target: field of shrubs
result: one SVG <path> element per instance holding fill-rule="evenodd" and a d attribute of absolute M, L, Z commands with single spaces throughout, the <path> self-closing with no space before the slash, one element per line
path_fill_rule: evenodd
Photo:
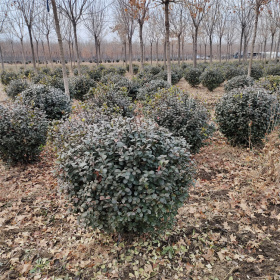
<path fill-rule="evenodd" d="M 1 83 L 7 99 L 0 104 L 0 279 L 211 279 L 215 280 L 252 279 L 280 279 L 280 250 L 278 245 L 280 237 L 279 159 L 280 153 L 279 124 L 280 64 L 259 62 L 253 64 L 251 77 L 247 77 L 247 65 L 234 62 L 208 64 L 203 62 L 194 69 L 190 64 L 172 65 L 172 85 L 167 84 L 167 74 L 163 67 L 146 65 L 142 72 L 137 65 L 133 66 L 134 77 L 129 77 L 126 68 L 113 66 L 82 66 L 80 77 L 77 70 L 68 74 L 70 96 L 65 95 L 61 68 L 40 68 L 36 74 L 31 68 L 17 72 L 7 71 L 1 73 Z"/>

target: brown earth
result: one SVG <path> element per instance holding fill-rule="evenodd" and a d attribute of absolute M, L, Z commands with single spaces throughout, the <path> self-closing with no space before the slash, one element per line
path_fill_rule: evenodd
<path fill-rule="evenodd" d="M 264 148 L 255 147 L 251 150 L 238 147 L 231 147 L 220 133 L 216 132 L 211 140 L 194 158 L 197 166 L 197 180 L 195 186 L 190 189 L 189 199 L 179 211 L 176 224 L 173 229 L 160 236 L 154 237 L 147 235 L 135 237 L 108 235 L 97 230 L 80 228 L 76 221 L 76 217 L 67 211 L 68 203 L 58 192 L 58 184 L 52 171 L 54 167 L 55 156 L 48 145 L 41 157 L 41 161 L 32 165 L 12 167 L 0 166 L 0 279 L 149 279 L 211 279 L 215 280 L 244 279 L 280 279 L 280 218 L 279 175 L 280 142 L 277 130 L 269 138 Z M 203 101 L 212 113 L 216 102 L 223 93 L 222 86 L 212 93 L 201 87 L 192 89 L 182 79 L 178 86 L 186 90 L 193 96 Z"/>

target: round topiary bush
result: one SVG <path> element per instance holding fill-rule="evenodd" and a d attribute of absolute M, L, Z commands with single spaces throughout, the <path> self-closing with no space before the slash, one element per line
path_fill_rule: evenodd
<path fill-rule="evenodd" d="M 271 75 L 276 76 L 280 76 L 280 65 L 278 64 L 276 65 L 269 65 L 266 70 L 266 74 L 269 76 Z"/>
<path fill-rule="evenodd" d="M 176 72 L 175 71 L 171 71 L 171 81 L 172 85 L 173 85 L 177 84 L 180 80 L 181 79 L 180 75 Z M 162 71 L 153 78 L 154 79 L 159 79 L 167 81 L 167 71 L 163 70 L 165 71 Z"/>
<path fill-rule="evenodd" d="M 79 77 L 75 77 L 70 80 L 71 88 L 70 95 L 71 93 L 71 98 L 73 98 L 79 100 L 84 100 L 86 94 L 89 92 L 90 88 L 95 87 L 96 85 L 95 81 L 85 76 L 77 76 Z"/>
<path fill-rule="evenodd" d="M 9 85 L 10 82 L 14 80 L 18 79 L 18 74 L 14 72 L 8 71 L 10 72 L 3 71 L 1 74 L 1 83 L 4 85 Z"/>
<path fill-rule="evenodd" d="M 40 154 L 42 145 L 45 145 L 47 134 L 48 122 L 45 115 L 41 110 L 21 105 L 16 105 L 9 109 L 0 106 L 0 158 L 5 162 L 9 164 L 14 164 L 19 162 L 26 163 L 36 160 Z"/>
<path fill-rule="evenodd" d="M 80 214 L 79 221 L 82 225 L 100 229 L 109 232 L 129 233 L 156 232 L 161 231 L 172 226 L 179 207 L 182 206 L 188 194 L 188 189 L 193 183 L 193 165 L 188 151 L 188 147 L 184 139 L 174 137 L 165 129 L 160 127 L 151 121 L 137 118 L 133 119 L 118 118 L 109 122 L 103 121 L 90 127 L 87 134 L 79 138 L 79 144 L 70 142 L 64 149 L 60 150 L 58 158 L 59 163 L 57 172 L 61 188 L 72 204 L 75 212 Z"/>
<path fill-rule="evenodd" d="M 117 114 L 117 115 L 121 115 L 124 117 L 132 117 L 134 112 L 135 106 L 132 102 L 132 98 L 128 96 L 128 92 L 126 88 L 116 89 L 114 84 L 107 83 L 109 84 L 100 84 L 95 88 L 91 88 L 87 96 L 87 103 L 92 109 L 97 108 L 101 109 L 105 115 L 112 117 Z"/>
<path fill-rule="evenodd" d="M 153 80 L 149 82 L 144 84 L 141 88 L 138 89 L 137 98 L 137 100 L 146 100 L 154 97 L 157 91 L 164 88 L 170 88 L 169 82 L 168 84 L 167 81 L 161 80 Z"/>
<path fill-rule="evenodd" d="M 200 80 L 203 86 L 207 88 L 210 91 L 212 91 L 218 87 L 223 83 L 224 79 L 223 75 L 222 74 L 219 70 L 215 69 L 207 69 L 201 74 L 200 79 Z"/>
<path fill-rule="evenodd" d="M 20 94 L 18 96 L 16 99 L 16 102 L 38 108 L 45 112 L 49 119 L 59 119 L 68 116 L 71 110 L 71 104 L 70 99 L 64 92 L 59 89 L 54 88 L 43 85 L 32 85 Z"/>
<path fill-rule="evenodd" d="M 224 86 L 226 92 L 228 92 L 232 90 L 233 89 L 238 88 L 242 88 L 246 87 L 251 86 L 254 84 L 254 79 L 250 77 L 246 76 L 248 75 L 244 75 L 242 76 L 238 76 L 233 78 L 227 82 Z"/>
<path fill-rule="evenodd" d="M 168 129 L 176 136 L 180 136 L 184 137 L 190 146 L 191 152 L 196 153 L 205 144 L 205 140 L 209 138 L 214 130 L 214 126 L 210 122 L 210 116 L 206 108 L 197 101 L 182 93 L 175 87 L 158 91 L 154 99 L 150 101 L 148 112 L 158 124 Z"/>
<path fill-rule="evenodd" d="M 235 77 L 245 75 L 245 73 L 244 69 L 236 67 L 237 66 L 232 65 L 228 65 L 228 66 L 224 68 L 224 79 L 228 81 Z"/>
<path fill-rule="evenodd" d="M 198 86 L 200 83 L 200 75 L 201 77 L 202 71 L 198 68 L 189 68 L 191 69 L 187 69 L 187 70 L 184 77 L 187 82 L 193 87 Z"/>
<path fill-rule="evenodd" d="M 244 145 L 248 146 L 251 144 L 259 144 L 265 136 L 265 134 L 271 131 L 278 119 L 279 105 L 276 97 L 267 93 L 266 89 L 257 89 L 253 87 L 249 87 L 242 89 L 235 89 L 225 95 L 216 106 L 216 119 L 221 131 L 228 139 L 232 145 Z"/>
<path fill-rule="evenodd" d="M 261 66 L 262 65 L 252 65 L 251 73 L 251 77 L 255 79 L 256 80 L 261 79 L 259 78 L 263 77 L 263 70 Z"/>
<path fill-rule="evenodd" d="M 28 88 L 29 85 L 28 84 L 25 80 L 17 79 L 19 80 L 14 80 L 10 82 L 10 83 L 5 90 L 8 96 L 14 100 L 18 94 L 19 94 L 24 91 L 24 90 Z"/>

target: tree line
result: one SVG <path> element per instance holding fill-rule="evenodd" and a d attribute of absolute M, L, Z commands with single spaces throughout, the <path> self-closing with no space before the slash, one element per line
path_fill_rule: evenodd
<path fill-rule="evenodd" d="M 186 48 L 191 44 L 192 48 L 189 52 L 193 61 L 193 66 L 196 67 L 198 58 L 208 59 L 211 64 L 215 56 L 220 62 L 224 57 L 231 58 L 236 57 L 240 62 L 249 59 L 248 75 L 250 75 L 250 66 L 254 55 L 262 59 L 276 59 L 280 43 L 280 0 L 131 0 L 38 0 L 3 0 L 0 4 L 0 55 L 2 70 L 4 70 L 4 61 L 12 57 L 15 62 L 19 60 L 25 65 L 30 57 L 35 71 L 40 60 L 53 66 L 54 61 L 60 56 L 62 49 L 73 70 L 73 64 L 76 63 L 80 75 L 82 55 L 81 48 L 94 63 L 99 64 L 105 57 L 109 60 L 122 60 L 129 65 L 129 70 L 132 75 L 132 63 L 135 58 L 133 54 L 136 48 L 142 69 L 149 53 L 151 62 L 162 60 L 169 74 L 171 70 L 171 57 L 176 57 L 176 61 L 180 64 L 187 56 Z M 57 22 L 59 26 L 61 46 L 57 44 L 57 26 L 55 22 L 55 9 L 57 13 Z M 106 46 L 107 53 L 103 53 Z"/>

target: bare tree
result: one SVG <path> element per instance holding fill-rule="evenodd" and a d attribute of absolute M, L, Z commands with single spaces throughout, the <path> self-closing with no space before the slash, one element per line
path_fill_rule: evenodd
<path fill-rule="evenodd" d="M 133 75 L 132 62 L 132 40 L 135 29 L 135 20 L 133 14 L 131 10 L 129 12 L 127 9 L 131 8 L 129 4 L 128 0 L 117 0 L 115 7 L 117 21 L 120 26 L 119 29 L 123 31 L 126 34 L 128 42 L 129 50 L 129 71 L 130 75 Z"/>
<path fill-rule="evenodd" d="M 32 30 L 35 19 L 38 13 L 37 1 L 35 0 L 16 0 L 15 3 L 17 7 L 21 12 L 28 30 L 29 37 L 31 50 L 32 56 L 32 61 L 35 72 L 37 72 L 35 54 L 33 40 Z"/>
<path fill-rule="evenodd" d="M 88 15 L 89 16 L 85 17 L 84 23 L 91 36 L 93 36 L 95 44 L 95 54 L 97 62 L 97 66 L 99 64 L 100 58 L 99 56 L 100 52 L 101 39 L 104 34 L 106 21 L 105 20 L 106 8 L 105 1 L 99 0 L 101 1 L 93 1 L 90 5 L 88 11 Z"/>
<path fill-rule="evenodd" d="M 171 31 L 176 37 L 178 41 L 178 63 L 180 66 L 181 58 L 181 39 L 187 25 L 187 23 L 185 15 L 185 7 L 183 3 L 182 3 L 175 4 L 170 13 L 170 17 Z"/>
<path fill-rule="evenodd" d="M 132 15 L 136 20 L 139 26 L 139 32 L 140 46 L 141 60 L 140 58 L 141 66 L 142 71 L 144 68 L 144 52 L 143 33 L 143 27 L 145 22 L 148 18 L 149 14 L 149 7 L 151 3 L 151 0 L 129 0 L 128 4 L 131 6 L 126 9 L 131 12 L 132 12 Z"/>
<path fill-rule="evenodd" d="M 20 11 L 17 9 L 13 11 L 9 16 L 8 32 L 14 37 L 18 38 L 20 42 L 21 47 L 22 57 L 24 65 L 24 68 L 26 68 L 26 60 L 24 46 L 23 40 L 25 35 L 25 24 L 21 11 Z"/>
<path fill-rule="evenodd" d="M 228 7 L 227 3 L 223 3 L 219 0 L 218 2 L 217 9 L 216 32 L 219 40 L 219 60 L 221 63 L 222 55 L 222 39 L 225 33 L 226 26 L 226 22 L 230 19 L 228 18 L 231 17 Z"/>
<path fill-rule="evenodd" d="M 58 42 L 60 53 L 62 68 L 64 84 L 65 91 L 66 95 L 70 96 L 69 89 L 69 84 L 67 75 L 65 59 L 62 38 L 61 34 L 59 21 L 57 9 L 56 2 L 55 0 L 51 0 L 53 11 L 55 25 Z"/>
<path fill-rule="evenodd" d="M 214 30 L 215 30 L 218 18 L 220 16 L 218 12 L 219 11 L 218 9 L 220 4 L 220 0 L 214 0 L 214 1 L 212 4 L 211 8 L 204 18 L 203 23 L 204 30 L 205 30 L 207 34 L 209 39 L 210 53 L 210 63 L 212 63 L 213 59 L 213 40 Z"/>
<path fill-rule="evenodd" d="M 193 66 L 196 67 L 197 65 L 197 52 L 198 34 L 199 28 L 201 23 L 203 19 L 207 14 L 210 8 L 213 1 L 214 0 L 207 0 L 209 1 L 201 0 L 187 0 L 186 2 L 186 6 L 188 9 L 191 19 L 193 26 L 193 32 L 192 36 L 193 40 Z"/>
<path fill-rule="evenodd" d="M 76 54 L 78 66 L 78 73 L 80 76 L 81 72 L 80 61 L 80 56 L 78 42 L 77 31 L 77 27 L 80 22 L 82 18 L 82 15 L 84 11 L 87 7 L 88 0 L 60 0 L 60 3 L 59 8 L 72 24 L 73 28 L 75 43 Z"/>

